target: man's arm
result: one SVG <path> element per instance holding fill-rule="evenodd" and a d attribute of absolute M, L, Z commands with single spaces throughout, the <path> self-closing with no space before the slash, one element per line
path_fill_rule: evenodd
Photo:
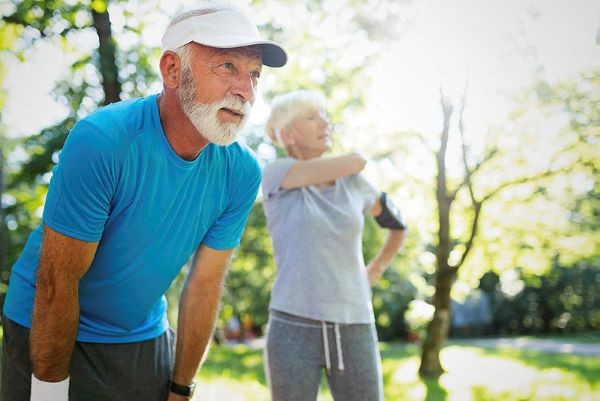
<path fill-rule="evenodd" d="M 366 164 L 366 160 L 360 155 L 356 153 L 334 157 L 324 157 L 306 160 L 300 160 L 295 162 L 290 168 L 281 185 L 281 188 L 288 189 L 324 184 L 346 176 L 356 174 L 363 170 Z"/>
<path fill-rule="evenodd" d="M 201 245 L 194 258 L 193 264 L 186 280 L 180 301 L 177 334 L 175 363 L 172 381 L 178 384 L 187 386 L 192 383 L 201 361 L 207 349 L 214 327 L 215 319 L 221 296 L 222 282 L 233 250 L 217 250 Z M 187 398 L 170 392 L 168 401 L 184 400 Z"/>
<path fill-rule="evenodd" d="M 404 241 L 406 234 L 406 229 L 389 229 L 387 238 L 384 244 L 378 253 L 369 263 L 367 267 L 367 271 L 370 283 L 372 286 L 377 283 L 393 258 Z M 379 216 L 382 212 L 381 198 L 379 197 L 369 212 L 372 216 Z"/>
<path fill-rule="evenodd" d="M 79 320 L 79 313 L 78 290 L 80 280 L 91 264 L 99 242 L 85 242 L 63 235 L 44 225 L 39 267 L 36 280 L 36 293 L 30 335 L 30 341 L 33 375 L 43 382 L 58 382 L 67 378 L 69 374 L 70 357 L 74 346 Z"/>

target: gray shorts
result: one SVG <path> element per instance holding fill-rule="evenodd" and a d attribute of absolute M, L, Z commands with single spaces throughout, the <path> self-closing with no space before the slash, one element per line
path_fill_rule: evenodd
<path fill-rule="evenodd" d="M 174 346 L 175 336 L 172 330 L 168 330 L 163 335 L 155 339 L 140 342 L 120 344 L 107 344 L 76 342 L 71 359 L 69 401 L 130 401 L 134 400 L 155 401 L 166 401 L 168 381 L 171 375 L 174 358 Z M 30 401 L 31 369 L 29 350 L 29 330 L 3 316 L 2 362 L 0 388 L 0 401 Z"/>
<path fill-rule="evenodd" d="M 368 324 L 336 324 L 308 319 L 271 310 L 264 357 L 266 373 L 273 401 L 315 401 L 324 370 L 335 401 L 383 401 L 381 365 L 377 344 L 377 337 L 374 325 Z"/>

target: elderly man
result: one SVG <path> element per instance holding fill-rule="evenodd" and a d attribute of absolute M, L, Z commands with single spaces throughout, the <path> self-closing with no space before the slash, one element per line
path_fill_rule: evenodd
<path fill-rule="evenodd" d="M 281 68 L 287 61 L 286 53 L 277 43 L 261 39 L 256 27 L 241 10 L 213 3 L 210 7 L 183 14 L 170 23 L 164 36 L 160 69 L 164 84 L 162 94 L 110 104 L 80 121 L 71 131 L 54 172 L 47 197 L 42 223 L 31 235 L 13 270 L 4 309 L 4 330 L 1 392 L 3 401 L 30 400 L 115 400 L 174 401 L 192 398 L 194 378 L 212 333 L 224 274 L 233 248 L 237 246 L 260 182 L 260 168 L 251 151 L 235 141 L 253 103 L 262 65 Z M 165 292 L 189 257 L 195 253 L 181 298 L 176 341 L 167 323 Z"/>

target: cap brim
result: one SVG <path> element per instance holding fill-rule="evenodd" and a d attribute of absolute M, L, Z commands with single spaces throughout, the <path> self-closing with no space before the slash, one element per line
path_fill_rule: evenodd
<path fill-rule="evenodd" d="M 280 67 L 284 66 L 287 62 L 287 54 L 284 49 L 277 44 L 271 43 L 262 43 L 260 45 L 262 49 L 262 54 L 263 64 L 272 67 Z"/>
<path fill-rule="evenodd" d="M 234 36 L 219 36 L 221 37 L 205 38 L 193 38 L 192 41 L 206 46 L 217 48 L 236 48 L 257 45 L 261 46 L 263 64 L 270 67 L 281 67 L 285 65 L 287 61 L 287 53 L 277 42 L 266 40 L 256 40 L 255 38 L 249 39 L 244 37 Z"/>

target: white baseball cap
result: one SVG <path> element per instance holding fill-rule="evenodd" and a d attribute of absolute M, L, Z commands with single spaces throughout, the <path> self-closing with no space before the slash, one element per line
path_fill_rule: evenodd
<path fill-rule="evenodd" d="M 287 63 L 287 53 L 279 43 L 262 39 L 256 26 L 243 12 L 229 9 L 217 11 L 187 18 L 169 27 L 162 38 L 162 47 L 163 51 L 175 49 L 188 43 L 193 42 L 215 48 L 234 48 L 255 45 L 261 46 L 263 64 L 272 67 L 281 67 Z"/>

